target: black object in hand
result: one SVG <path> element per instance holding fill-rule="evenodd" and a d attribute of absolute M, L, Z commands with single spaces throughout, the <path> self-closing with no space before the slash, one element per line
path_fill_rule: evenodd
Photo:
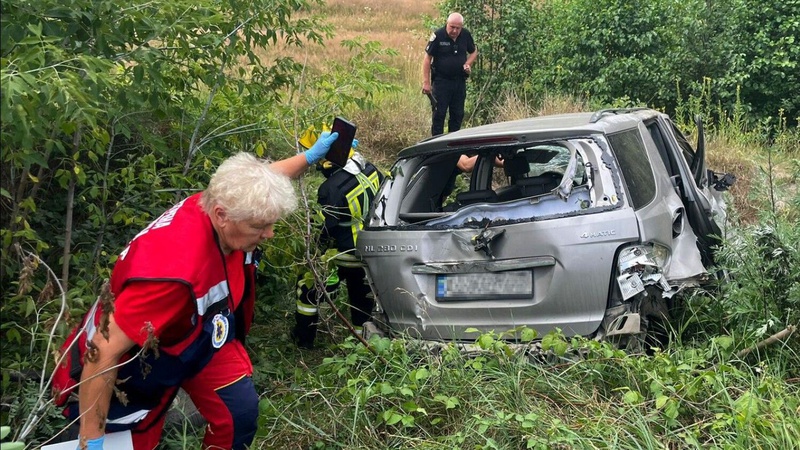
<path fill-rule="evenodd" d="M 336 117 L 333 122 L 331 132 L 338 132 L 339 134 L 337 138 L 331 146 L 325 158 L 332 163 L 343 168 L 347 161 L 354 138 L 357 127 L 352 123 L 341 117 Z"/>

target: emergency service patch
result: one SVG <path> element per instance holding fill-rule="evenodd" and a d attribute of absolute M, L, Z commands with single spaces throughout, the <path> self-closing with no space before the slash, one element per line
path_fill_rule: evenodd
<path fill-rule="evenodd" d="M 228 318 L 220 314 L 216 314 L 212 320 L 213 328 L 212 343 L 213 347 L 219 349 L 226 341 L 229 330 Z"/>
<path fill-rule="evenodd" d="M 432 33 L 429 39 L 429 42 L 433 42 L 436 38 L 436 34 L 434 33 Z"/>

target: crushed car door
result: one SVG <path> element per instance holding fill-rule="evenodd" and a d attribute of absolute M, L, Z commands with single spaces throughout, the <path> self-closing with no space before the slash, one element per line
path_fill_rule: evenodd
<path fill-rule="evenodd" d="M 720 228 L 713 219 L 714 212 L 708 195 L 704 194 L 703 190 L 707 190 L 709 185 L 708 176 L 705 169 L 704 152 L 696 152 L 673 123 L 665 118 L 661 117 L 646 123 L 647 128 L 670 175 L 673 186 L 683 202 L 689 222 L 698 237 L 698 247 L 701 253 L 704 265 L 708 267 L 714 264 L 714 248 L 719 242 L 719 238 L 722 234 Z M 697 172 L 697 180 L 692 168 Z"/>

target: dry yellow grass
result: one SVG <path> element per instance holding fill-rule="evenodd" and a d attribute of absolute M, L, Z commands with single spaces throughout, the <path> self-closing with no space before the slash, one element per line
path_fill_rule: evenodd
<path fill-rule="evenodd" d="M 718 137 L 707 140 L 708 155 L 707 160 L 707 166 L 718 172 L 735 174 L 737 181 L 730 190 L 732 201 L 740 223 L 754 223 L 757 219 L 757 212 L 762 205 L 755 204 L 749 196 L 754 182 L 758 177 L 758 169 L 751 156 L 746 158 L 747 148 L 740 143 L 723 137 Z"/>
<path fill-rule="evenodd" d="M 322 9 L 311 11 L 314 15 L 322 17 L 325 23 L 333 28 L 334 37 L 325 41 L 325 46 L 309 45 L 302 49 L 290 48 L 280 45 L 268 49 L 261 56 L 269 59 L 281 56 L 291 55 L 312 69 L 324 72 L 327 62 L 333 60 L 344 64 L 351 56 L 349 50 L 341 46 L 342 41 L 360 38 L 365 41 L 376 41 L 381 43 L 383 47 L 396 50 L 400 55 L 386 63 L 400 71 L 402 80 L 421 81 L 421 64 L 424 46 L 431 31 L 424 27 L 424 17 L 436 15 L 433 0 L 420 1 L 402 0 L 389 2 L 376 0 L 330 0 Z"/>
<path fill-rule="evenodd" d="M 266 59 L 289 56 L 304 64 L 310 72 L 324 74 L 332 60 L 345 66 L 353 54 L 340 44 L 345 40 L 378 41 L 382 47 L 395 50 L 398 55 L 384 58 L 383 63 L 397 70 L 398 76 L 390 81 L 402 87 L 399 93 L 383 95 L 378 101 L 380 106 L 375 110 L 346 112 L 359 127 L 357 136 L 363 153 L 376 162 L 383 165 L 390 164 L 399 150 L 429 135 L 430 125 L 430 109 L 427 98 L 421 94 L 421 65 L 424 53 L 424 48 L 431 31 L 425 25 L 427 17 L 434 17 L 438 14 L 433 0 L 395 0 L 390 2 L 379 0 L 329 0 L 323 8 L 312 11 L 313 15 L 322 17 L 325 23 L 333 28 L 334 37 L 325 40 L 325 45 L 307 45 L 300 49 L 280 45 L 269 48 L 259 56 Z"/>
<path fill-rule="evenodd" d="M 499 100 L 496 105 L 496 114 L 493 119 L 496 121 L 505 121 L 521 119 L 529 117 L 577 112 L 590 111 L 590 107 L 588 103 L 580 99 L 563 96 L 546 96 L 538 100 L 539 107 L 532 107 L 533 102 L 528 99 L 522 98 L 512 93 L 506 92 Z"/>

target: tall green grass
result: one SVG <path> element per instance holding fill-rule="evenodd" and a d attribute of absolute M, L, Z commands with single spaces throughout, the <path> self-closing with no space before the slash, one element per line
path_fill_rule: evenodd
<path fill-rule="evenodd" d="M 678 345 L 650 356 L 628 355 L 604 343 L 572 338 L 568 353 L 513 351 L 502 343 L 482 352 L 466 352 L 453 345 L 433 347 L 402 340 L 374 339 L 371 343 L 388 363 L 384 364 L 353 339 L 341 343 L 311 371 L 297 371 L 292 383 L 283 384 L 262 401 L 262 430 L 266 436 L 255 448 L 384 449 L 450 449 L 583 448 L 632 449 L 713 448 L 791 448 L 800 438 L 800 420 L 795 413 L 800 406 L 797 387 L 787 381 L 766 361 L 753 366 L 735 357 L 731 340 L 719 337 L 694 346 Z"/>

